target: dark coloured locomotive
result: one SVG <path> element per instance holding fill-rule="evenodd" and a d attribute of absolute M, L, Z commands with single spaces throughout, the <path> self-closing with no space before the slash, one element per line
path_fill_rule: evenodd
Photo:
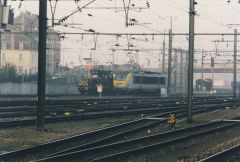
<path fill-rule="evenodd" d="M 81 95 L 97 95 L 97 85 L 101 84 L 103 86 L 103 90 L 102 94 L 112 94 L 113 92 L 113 75 L 111 71 L 93 70 L 91 70 L 89 76 L 89 78 L 85 79 L 80 79 L 80 81 L 78 85 L 78 91 L 79 91 Z"/>

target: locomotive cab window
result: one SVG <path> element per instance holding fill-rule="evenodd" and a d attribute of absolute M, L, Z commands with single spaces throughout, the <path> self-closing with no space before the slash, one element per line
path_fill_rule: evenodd
<path fill-rule="evenodd" d="M 117 81 L 122 81 L 126 80 L 127 76 L 128 75 L 117 75 L 116 78 Z"/>
<path fill-rule="evenodd" d="M 151 77 L 153 78 L 149 77 L 142 77 L 142 83 L 145 84 L 158 84 L 158 78 L 156 77 Z"/>

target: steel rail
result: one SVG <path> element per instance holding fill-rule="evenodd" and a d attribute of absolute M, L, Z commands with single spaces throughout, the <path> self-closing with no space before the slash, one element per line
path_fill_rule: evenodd
<path fill-rule="evenodd" d="M 75 160 L 80 158 L 78 157 L 80 157 L 86 161 L 117 161 L 120 159 L 124 160 L 123 159 L 127 156 L 136 156 L 140 154 L 140 153 L 144 153 L 158 149 L 163 146 L 167 146 L 168 145 L 173 144 L 187 140 L 204 135 L 228 128 L 238 125 L 240 123 L 230 124 L 226 126 L 223 126 L 215 127 L 212 129 L 206 131 L 202 131 L 181 137 L 179 137 L 169 140 L 154 144 L 152 144 L 134 149 L 129 150 L 118 153 L 112 154 L 102 157 L 94 159 L 87 159 L 91 156 L 96 153 L 106 152 L 106 151 L 119 149 L 121 147 L 132 146 L 135 144 L 137 144 L 153 140 L 154 139 L 160 139 L 160 137 L 167 137 L 171 135 L 180 133 L 184 133 L 187 131 L 197 130 L 205 126 L 214 125 L 221 123 L 220 121 L 216 121 L 210 123 L 199 125 L 168 132 L 153 135 L 125 141 L 114 143 L 109 144 L 83 150 L 73 152 L 69 153 L 41 159 L 37 160 L 35 160 L 36 162 L 45 161 L 63 161 L 69 159 Z M 86 159 L 83 158 L 85 157 Z"/>
<path fill-rule="evenodd" d="M 66 149 L 47 156 L 45 157 L 57 156 L 63 154 L 64 154 L 81 150 L 87 149 L 92 147 L 96 147 L 105 144 L 105 145 L 107 144 L 114 143 L 112 142 L 118 138 L 135 133 L 138 131 L 148 128 L 149 129 L 153 127 L 158 125 L 159 124 L 164 123 L 168 120 L 166 119 L 162 119 L 160 120 L 150 124 L 145 125 L 141 127 L 135 128 L 131 130 L 129 130 L 116 134 L 109 136 L 99 140 L 82 145 Z M 178 119 L 184 118 L 186 115 L 186 113 L 181 113 L 183 114 L 178 114 Z M 203 110 L 198 110 L 193 113 L 199 113 L 204 112 L 207 110 L 205 109 L 201 109 Z M 151 117 L 159 117 L 159 115 L 155 115 Z"/>
<path fill-rule="evenodd" d="M 158 110 L 167 111 L 167 109 L 175 109 L 177 108 L 173 108 L 176 106 L 180 108 L 180 106 L 184 106 L 187 104 L 181 103 L 169 103 L 165 104 L 161 103 L 157 103 L 155 104 L 147 104 L 127 105 L 123 104 L 115 107 L 111 105 L 111 108 L 106 106 L 104 107 L 96 105 L 94 106 L 80 106 L 75 107 L 71 106 L 65 106 L 62 108 L 51 107 L 51 108 L 48 107 L 45 112 L 46 117 L 47 116 L 63 116 L 67 112 L 71 113 L 72 115 L 83 114 L 105 112 L 123 111 L 126 112 L 134 110 L 141 111 L 141 109 L 144 113 L 145 109 L 150 110 L 155 109 L 153 110 Z M 10 109 L 3 109 L 5 110 L 0 109 L 0 118 L 9 118 L 20 117 L 31 116 L 35 116 L 36 112 L 35 108 L 12 108 Z M 197 104 L 196 106 L 202 105 L 205 104 L 215 104 L 220 103 L 215 101 L 213 102 L 205 102 L 201 104 Z"/>
<path fill-rule="evenodd" d="M 73 103 L 76 104 L 83 103 L 81 104 L 88 103 L 92 103 L 97 102 L 102 104 L 103 103 L 112 103 L 131 102 L 140 102 L 144 101 L 146 102 L 156 101 L 163 101 L 161 102 L 168 101 L 172 101 L 185 100 L 187 99 L 183 97 L 173 98 L 164 98 L 154 97 L 148 98 L 133 98 L 115 99 L 83 99 L 65 100 L 53 100 L 55 99 L 46 100 L 46 102 L 47 106 L 54 105 L 65 105 L 70 103 L 73 104 Z M 7 101 L 0 101 L 0 105 L 3 106 L 17 106 L 21 105 L 32 106 L 37 104 L 37 101 L 35 100 L 11 100 Z M 193 99 L 195 100 L 199 100 L 204 99 L 208 100 L 217 99 L 226 99 L 233 100 L 229 97 L 225 97 L 227 96 L 221 97 L 214 97 L 208 96 L 210 97 L 197 97 Z"/>
<path fill-rule="evenodd" d="M 108 131 L 113 131 L 130 125 L 134 125 L 139 122 L 146 121 L 145 118 L 144 118 L 132 121 L 117 125 L 118 126 L 113 126 L 106 128 L 101 129 L 87 133 L 82 134 L 72 137 L 52 142 L 38 146 L 24 149 L 10 152 L 4 154 L 0 154 L 0 159 L 6 160 L 20 156 L 24 156 L 24 155 L 38 152 L 43 151 L 47 149 L 48 151 L 51 147 L 55 149 L 56 146 L 67 144 L 70 142 L 78 141 L 87 138 L 101 134 L 101 133 L 104 134 Z M 141 126 L 137 128 L 121 132 L 111 136 L 106 137 L 97 141 L 88 143 L 79 147 L 75 147 L 63 151 L 68 152 L 72 150 L 72 149 L 87 148 L 94 145 L 99 145 L 99 144 L 108 142 L 116 138 L 125 134 L 132 133 L 148 127 L 156 126 L 155 125 L 166 121 L 167 120 L 162 120 L 160 121 L 154 122 L 150 124 Z M 151 116 L 153 117 L 164 117 L 168 116 L 170 112 L 161 114 L 155 115 Z M 202 109 L 203 108 L 199 109 L 194 113 L 198 113 L 208 111 L 210 111 L 206 109 L 208 108 Z M 183 117 L 187 114 L 185 113 L 183 114 L 178 116 L 179 118 Z M 180 110 L 177 112 L 180 113 L 184 111 Z M 60 152 L 56 153 L 54 154 L 60 154 L 58 153 Z"/>
<path fill-rule="evenodd" d="M 218 162 L 223 161 L 224 158 L 229 156 L 230 155 L 235 152 L 240 151 L 240 144 L 239 144 L 235 146 L 230 148 L 218 153 L 208 157 L 199 161 L 200 162 Z"/>
<path fill-rule="evenodd" d="M 71 105 L 51 106 L 47 106 L 46 109 L 46 115 L 48 115 L 52 116 L 53 113 L 59 116 L 60 115 L 64 115 L 65 112 L 71 112 L 72 114 L 76 114 L 80 113 L 77 111 L 81 110 L 81 114 L 91 112 L 113 111 L 120 111 L 124 109 L 126 111 L 130 110 L 139 109 L 138 110 L 151 107 L 154 108 L 162 108 L 167 106 L 168 107 L 185 105 L 185 101 L 180 101 L 176 102 L 175 100 L 171 100 L 167 102 L 165 101 L 142 102 L 138 101 L 137 102 L 121 103 L 111 103 L 111 107 L 110 108 L 109 103 L 104 103 L 100 104 L 97 102 L 92 103 L 94 104 L 88 104 L 86 103 L 82 104 L 68 103 Z M 16 117 L 27 116 L 34 116 L 36 112 L 36 111 L 35 107 L 23 108 L 18 107 L 16 108 L 9 108 L 3 107 L 5 108 L 0 108 L 0 117 L 3 118 Z M 195 106 L 197 104 L 199 105 L 204 104 L 211 104 L 218 103 L 221 101 L 225 101 L 223 102 L 228 103 L 232 101 L 230 100 L 214 99 L 216 100 L 209 100 L 203 101 L 199 104 L 197 103 L 201 102 L 199 101 L 194 102 Z M 16 113 L 16 114 L 14 117 L 14 113 Z"/>
<path fill-rule="evenodd" d="M 47 117 L 46 119 L 46 123 L 52 123 L 66 121 L 81 120 L 85 120 L 92 119 L 109 117 L 124 116 L 137 115 L 144 114 L 148 114 L 162 112 L 166 112 L 166 110 L 162 109 L 150 108 L 152 109 L 147 108 L 149 109 L 133 110 L 123 111 L 107 112 L 99 113 L 87 114 L 77 115 L 67 116 L 51 117 Z M 8 121 L 4 121 L 0 122 L 0 128 L 13 127 L 30 125 L 34 125 L 36 121 L 37 120 L 31 119 L 27 120 L 22 120 Z M 233 104 L 229 103 L 224 103 L 222 104 L 217 104 L 217 106 L 226 106 L 230 106 Z M 208 105 L 208 108 L 212 108 L 216 107 L 215 103 L 214 105 Z M 186 106 L 182 106 L 182 110 L 186 110 Z M 199 107 L 205 108 L 204 104 L 203 106 L 196 106 Z"/>
<path fill-rule="evenodd" d="M 54 148 L 57 146 L 69 143 L 70 142 L 76 141 L 82 139 L 80 140 L 84 140 L 86 138 L 90 138 L 88 137 L 99 135 L 100 133 L 104 134 L 108 131 L 112 131 L 123 128 L 127 126 L 135 125 L 137 123 L 145 121 L 144 117 L 140 119 L 137 119 L 132 121 L 126 122 L 125 123 L 100 129 L 93 131 L 92 131 L 78 135 L 71 137 L 63 139 L 48 143 L 33 147 L 14 151 L 2 154 L 0 154 L 0 160 L 6 160 L 10 158 L 13 158 L 17 156 L 21 156 L 25 154 L 29 154 L 33 152 L 37 152 L 45 150 L 45 149 Z M 170 112 L 166 113 L 162 113 L 157 115 L 152 116 L 155 117 L 167 117 Z M 184 110 L 180 110 L 177 112 L 181 112 Z"/>

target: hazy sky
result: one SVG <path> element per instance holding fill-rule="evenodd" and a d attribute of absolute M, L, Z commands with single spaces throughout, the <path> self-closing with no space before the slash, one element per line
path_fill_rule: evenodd
<path fill-rule="evenodd" d="M 180 33 L 188 33 L 188 16 L 189 0 L 148 0 L 150 8 L 139 10 L 129 10 L 129 18 L 138 20 L 139 25 L 125 27 L 125 15 L 123 9 L 116 10 L 114 9 L 84 9 L 80 12 L 78 12 L 72 16 L 65 22 L 74 24 L 68 27 L 56 26 L 55 30 L 62 32 L 86 32 L 83 30 L 93 29 L 97 32 L 152 33 L 159 33 L 168 32 L 170 25 L 170 17 L 173 17 L 173 32 Z M 126 49 L 128 42 L 136 46 L 135 48 L 141 49 L 145 48 L 150 49 L 158 49 L 162 48 L 163 36 L 136 36 L 134 40 L 130 40 L 125 37 L 116 38 L 116 36 L 98 36 L 96 45 L 98 50 L 94 51 L 90 49 L 95 47 L 94 40 L 97 38 L 92 35 L 83 37 L 80 35 L 66 35 L 66 39 L 62 43 L 62 64 L 73 62 L 76 66 L 80 63 L 82 58 L 92 55 L 96 55 L 96 60 L 106 63 L 112 61 L 112 48 L 114 48 L 114 44 L 119 43 L 121 46 L 117 48 Z M 240 24 L 240 5 L 237 0 L 231 0 L 232 2 L 228 4 L 226 0 L 197 0 L 198 3 L 196 7 L 197 14 L 196 18 L 195 29 L 196 32 L 207 33 L 219 32 L 228 33 L 233 32 L 233 28 L 239 28 L 240 26 L 234 26 L 231 30 L 227 24 Z M 232 50 L 232 44 L 221 43 L 215 44 L 211 40 L 232 40 L 233 36 L 200 36 L 196 38 L 196 49 L 215 50 L 217 48 L 220 50 Z M 57 5 L 55 19 L 61 18 L 70 14 L 77 9 L 77 6 L 73 0 L 60 0 Z M 16 16 L 22 11 L 29 11 L 38 14 L 38 1 L 25 1 L 22 4 L 20 8 L 18 8 L 20 2 L 9 2 L 15 10 Z M 153 67 L 158 65 L 158 61 L 159 51 L 153 51 L 148 53 L 140 52 L 140 64 L 147 66 L 147 58 Z M 97 0 L 88 7 L 123 7 L 123 0 Z M 187 49 L 188 47 L 188 42 L 186 36 L 174 36 L 173 47 Z M 115 63 L 125 63 L 128 57 L 133 57 L 135 53 L 129 55 L 127 52 L 119 51 L 115 51 Z M 131 0 L 131 6 L 146 8 L 146 0 Z M 91 1 L 89 0 L 81 0 L 79 4 L 80 7 Z M 48 1 L 48 17 L 51 18 L 51 14 Z M 199 58 L 198 53 L 195 58 Z M 52 0 L 53 4 L 56 2 Z"/>

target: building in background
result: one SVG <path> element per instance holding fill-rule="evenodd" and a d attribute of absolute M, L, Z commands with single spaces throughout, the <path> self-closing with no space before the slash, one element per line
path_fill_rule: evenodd
<path fill-rule="evenodd" d="M 14 25 L 7 25 L 7 29 L 11 31 L 9 34 L 7 33 L 2 34 L 2 38 L 1 61 L 1 65 L 3 66 L 7 63 L 11 63 L 15 65 L 19 74 L 31 75 L 37 73 L 38 69 L 38 34 L 34 34 L 31 32 L 38 32 L 38 16 L 29 12 L 23 12 L 14 19 Z M 47 46 L 46 65 L 46 69 L 47 73 L 52 74 L 57 73 L 59 68 L 60 62 L 60 55 L 61 51 L 59 35 L 52 29 L 47 30 L 52 34 L 48 34 L 47 39 Z M 25 34 L 19 34 L 19 32 L 25 32 Z M 18 32 L 15 35 L 14 32 Z"/>

